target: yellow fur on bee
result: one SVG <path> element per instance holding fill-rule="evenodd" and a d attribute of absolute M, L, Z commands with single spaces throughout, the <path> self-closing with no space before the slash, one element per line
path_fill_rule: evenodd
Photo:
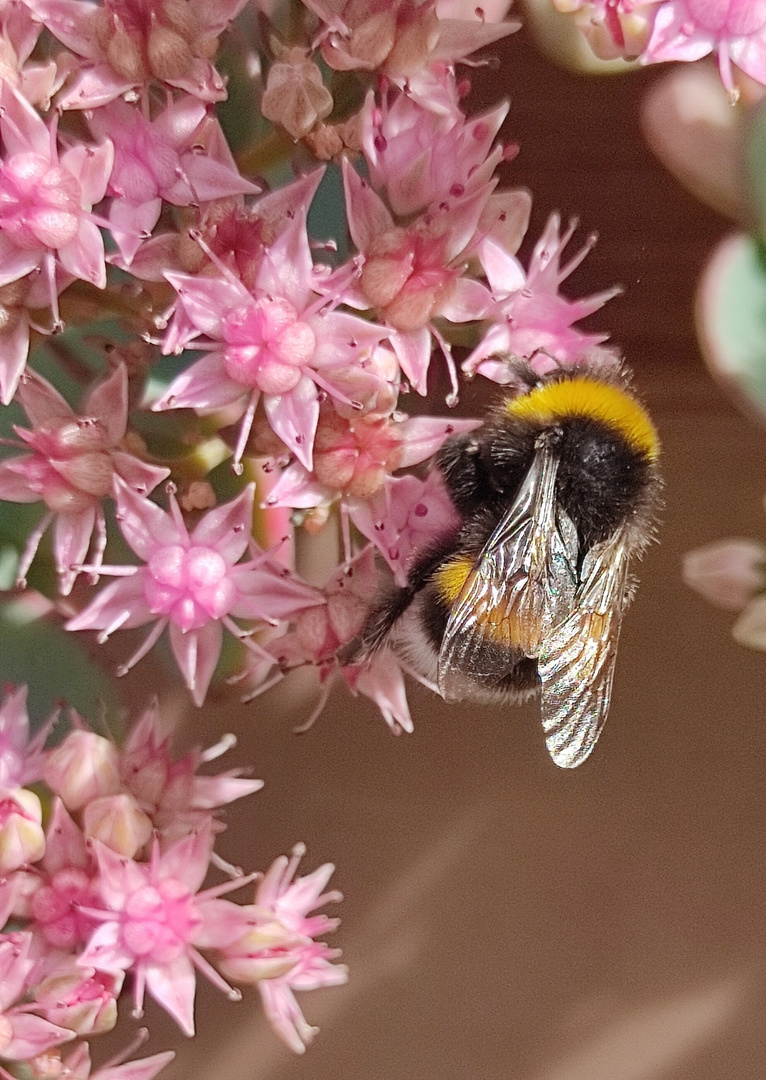
<path fill-rule="evenodd" d="M 621 434 L 631 447 L 653 460 L 659 456 L 659 441 L 657 432 L 647 414 L 637 401 L 619 387 L 588 376 L 549 382 L 537 387 L 525 395 L 508 400 L 505 407 L 510 416 L 546 425 L 571 417 L 587 418 L 602 423 Z"/>
<path fill-rule="evenodd" d="M 434 580 L 438 593 L 446 603 L 453 604 L 457 599 L 468 576 L 472 569 L 474 564 L 472 560 L 465 557 L 457 556 L 439 568 L 434 575 Z"/>

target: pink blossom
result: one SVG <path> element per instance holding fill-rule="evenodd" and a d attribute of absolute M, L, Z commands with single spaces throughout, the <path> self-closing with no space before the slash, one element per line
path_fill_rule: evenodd
<path fill-rule="evenodd" d="M 326 25 L 320 36 L 322 53 L 327 65 L 337 70 L 376 70 L 394 79 L 409 80 L 436 63 L 453 63 L 519 29 L 519 22 L 486 22 L 475 17 L 441 18 L 434 0 L 306 0 L 306 4 Z"/>
<path fill-rule="evenodd" d="M 659 0 L 552 0 L 556 9 L 563 13 L 575 12 L 578 24 L 595 55 L 601 59 L 610 60 L 620 57 L 630 60 L 636 59 L 643 51 L 651 34 L 654 18 L 659 6 Z"/>
<path fill-rule="evenodd" d="M 643 63 L 677 60 L 693 61 L 715 51 L 722 80 L 732 99 L 736 101 L 738 94 L 731 68 L 732 63 L 756 81 L 766 85 L 766 0 L 665 0 L 657 5 L 651 37 L 641 57 Z"/>
<path fill-rule="evenodd" d="M 533 365 L 542 371 L 555 367 L 557 363 L 572 364 L 582 360 L 591 348 L 607 339 L 607 334 L 587 333 L 573 327 L 574 323 L 590 315 L 621 290 L 616 287 L 572 302 L 559 293 L 560 285 L 584 259 L 595 242 L 595 236 L 567 263 L 561 266 L 562 254 L 573 234 L 577 223 L 572 223 L 562 236 L 558 214 L 550 218 L 530 260 L 529 271 L 525 274 L 518 260 L 493 239 L 488 238 L 479 244 L 479 255 L 495 299 L 493 320 L 480 343 L 463 364 L 463 370 L 471 374 L 477 372 L 501 384 L 510 380 L 511 374 L 505 359 L 514 356 L 532 359 Z"/>
<path fill-rule="evenodd" d="M 338 892 L 323 892 L 334 869 L 332 864 L 325 864 L 306 877 L 295 878 L 295 873 L 305 848 L 298 844 L 290 859 L 283 856 L 276 859 L 256 889 L 254 906 L 243 909 L 243 914 L 249 913 L 252 924 L 221 953 L 221 969 L 237 981 L 257 983 L 261 995 L 267 1019 L 279 1037 L 296 1053 L 303 1053 L 318 1030 L 307 1023 L 293 992 L 345 984 L 348 978 L 347 967 L 332 962 L 341 954 L 314 938 L 337 928 L 338 920 L 308 913 L 325 904 L 343 899 Z"/>
<path fill-rule="evenodd" d="M 32 425 L 31 429 L 14 427 L 22 446 L 33 452 L 0 461 L 0 498 L 18 502 L 43 501 L 49 510 L 30 538 L 17 572 L 21 583 L 47 526 L 55 520 L 54 551 L 62 595 L 70 592 L 78 572 L 76 566 L 84 561 L 95 532 L 96 538 L 94 565 L 99 566 L 106 539 L 106 528 L 102 500 L 111 493 L 113 476 L 118 474 L 137 492 L 145 495 L 170 473 L 168 469 L 148 464 L 122 449 L 128 421 L 128 383 L 125 367 L 121 364 L 106 380 L 91 390 L 84 400 L 82 413 L 77 415 L 61 395 L 41 376 L 27 371 L 21 382 L 17 396 Z"/>
<path fill-rule="evenodd" d="M 197 214 L 196 227 L 190 230 L 187 222 L 178 232 L 162 232 L 143 242 L 129 267 L 130 273 L 143 280 L 164 282 L 166 272 L 195 273 L 209 273 L 212 265 L 208 252 L 212 253 L 217 265 L 223 263 L 251 293 L 255 288 L 258 270 L 264 253 L 295 216 L 306 213 L 325 170 L 318 168 L 246 205 L 243 197 L 237 196 L 202 205 Z M 171 337 L 172 323 L 166 339 L 166 347 L 173 350 L 193 328 L 187 324 L 180 328 L 175 339 Z M 180 313 L 176 307 L 174 323 Z"/>
<path fill-rule="evenodd" d="M 178 292 L 180 304 L 194 329 L 183 340 L 171 339 L 176 352 L 200 333 L 210 339 L 206 355 L 177 377 L 153 408 L 157 410 L 183 407 L 209 411 L 240 403 L 245 410 L 234 461 L 240 460 L 260 397 L 270 426 L 305 466 L 311 469 L 313 441 L 319 414 L 320 396 L 328 395 L 352 404 L 335 383 L 352 366 L 359 365 L 386 334 L 385 329 L 334 308 L 339 301 L 318 295 L 307 235 L 305 211 L 295 215 L 263 256 L 252 293 L 222 265 L 223 278 L 168 273 L 166 277 Z"/>
<path fill-rule="evenodd" d="M 483 186 L 492 176 L 503 155 L 503 146 L 492 144 L 508 111 L 508 102 L 501 103 L 490 113 L 467 119 L 455 104 L 447 113 L 437 113 L 423 108 L 406 93 L 391 90 L 377 105 L 372 92 L 368 93 L 361 115 L 361 139 L 373 186 L 385 196 L 394 215 L 407 215 L 421 211 L 445 198 L 458 198 Z"/>
<path fill-rule="evenodd" d="M 195 749 L 180 757 L 172 753 L 170 736 L 163 728 L 158 702 L 154 701 L 131 728 L 120 755 L 120 770 L 124 787 L 133 794 L 139 805 L 148 815 L 164 841 L 177 839 L 207 821 L 214 810 L 261 789 L 263 781 L 240 776 L 243 770 L 234 769 L 211 776 L 198 774 L 197 769 L 218 757 L 234 744 L 233 736 L 225 737 L 218 743 L 206 750 Z M 216 826 L 217 832 L 224 828 L 221 824 Z"/>
<path fill-rule="evenodd" d="M 161 854 L 156 841 L 148 864 L 138 863 L 117 854 L 96 840 L 92 842 L 100 873 L 99 881 L 103 906 L 86 909 L 100 923 L 77 960 L 80 966 L 108 972 L 131 971 L 133 976 L 135 1012 L 140 1016 L 146 990 L 175 1020 L 187 1035 L 194 1035 L 195 966 L 233 998 L 239 998 L 198 952 L 196 944 L 203 940 L 209 948 L 225 922 L 217 897 L 224 891 L 238 888 L 249 879 L 239 879 L 198 894 L 209 867 L 213 836 L 210 826 L 194 831 Z"/>
<path fill-rule="evenodd" d="M 114 146 L 114 165 L 106 194 L 113 196 L 109 212 L 111 232 L 127 264 L 133 259 L 142 241 L 151 233 L 159 218 L 163 201 L 176 206 L 187 206 L 244 194 L 256 194 L 261 189 L 240 176 L 219 125 L 201 101 L 186 97 L 170 104 L 150 122 L 138 108 L 117 100 L 93 113 L 89 121 L 91 129 L 102 138 L 110 137 Z"/>
<path fill-rule="evenodd" d="M 482 422 L 471 420 L 451 420 L 433 417 L 407 417 L 354 415 L 347 419 L 338 415 L 331 407 L 321 412 L 316 435 L 313 472 L 309 473 L 299 462 L 294 462 L 283 471 L 274 484 L 266 502 L 267 506 L 284 506 L 305 509 L 331 504 L 340 497 L 342 514 L 376 544 L 379 534 L 369 535 L 369 502 L 379 496 L 396 470 L 414 466 L 433 456 L 451 434 L 474 430 Z M 345 560 L 350 559 L 350 543 L 346 524 Z"/>
<path fill-rule="evenodd" d="M 491 180 L 466 194 L 445 198 L 407 227 L 398 225 L 379 196 L 344 160 L 343 167 L 347 214 L 351 236 L 362 257 L 357 297 L 351 299 L 355 306 L 372 309 L 380 321 L 390 326 L 390 341 L 404 373 L 418 393 L 425 394 L 433 337 L 439 342 L 448 364 L 453 387 L 452 398 L 457 400 L 457 383 L 449 347 L 432 322 L 438 316 L 457 323 L 484 318 L 492 304 L 489 292 L 481 283 L 465 276 L 468 253 L 475 242 L 477 226 L 496 182 Z"/>
<path fill-rule="evenodd" d="M 54 949 L 73 951 L 87 940 L 94 927 L 94 921 L 83 909 L 93 905 L 99 896 L 95 862 L 87 846 L 83 834 L 66 810 L 60 799 L 55 799 L 51 819 L 47 829 L 45 855 L 36 867 L 37 883 L 29 904 L 29 915 L 36 937 Z"/>
<path fill-rule="evenodd" d="M 29 8 L 54 36 L 82 59 L 74 81 L 59 100 L 60 107 L 85 109 L 103 105 L 136 88 L 143 90 L 150 79 L 210 102 L 222 100 L 226 96 L 224 82 L 209 60 L 217 45 L 216 39 L 244 5 L 244 0 L 222 0 L 213 6 L 204 0 L 191 0 L 180 7 L 167 0 L 159 0 L 148 5 L 141 0 L 107 0 L 101 5 L 87 0 L 25 0 Z"/>
<path fill-rule="evenodd" d="M 363 693 L 377 705 L 384 719 L 394 733 L 413 730 L 406 694 L 401 661 L 391 650 L 383 649 L 363 665 L 342 662 L 343 647 L 353 641 L 363 629 L 372 602 L 380 590 L 373 545 L 368 545 L 361 553 L 334 572 L 322 590 L 315 590 L 316 603 L 293 615 L 294 628 L 264 645 L 270 659 L 254 658 L 240 677 L 251 690 L 244 700 L 251 700 L 273 686 L 283 675 L 300 666 L 311 665 L 319 669 L 322 688 L 318 702 L 307 721 L 299 729 L 309 728 L 324 709 L 333 687 L 341 677 L 353 694 Z"/>
<path fill-rule="evenodd" d="M 42 270 L 51 282 L 55 271 L 54 259 L 66 273 L 102 288 L 106 283 L 103 241 L 90 209 L 104 197 L 113 161 L 113 145 L 107 140 L 94 147 L 79 142 L 58 156 L 55 122 L 50 129 L 24 98 L 7 82 L 2 86 L 0 128 L 6 151 L 0 170 L 0 256 L 2 260 L 1 285 L 16 280 L 35 270 Z"/>
<path fill-rule="evenodd" d="M 56 61 L 51 59 L 40 62 L 31 62 L 29 58 L 33 53 L 42 29 L 38 21 L 33 19 L 29 10 L 23 3 L 6 2 L 0 12 L 0 67 L 2 78 L 16 88 L 27 101 L 45 110 L 50 107 L 50 98 L 63 80 L 63 75 L 58 72 Z"/>
<path fill-rule="evenodd" d="M 413 560 L 425 547 L 455 530 L 459 522 L 440 473 L 434 469 L 424 480 L 411 475 L 390 479 L 379 494 L 358 510 L 355 520 L 357 527 L 378 549 L 394 573 L 395 583 L 400 586 L 406 584 L 408 570 Z"/>
<path fill-rule="evenodd" d="M 5 699 L 0 707 L 0 786 L 9 787 L 21 786 L 39 780 L 42 775 L 44 761 L 43 746 L 51 726 L 47 724 L 30 740 L 29 721 L 26 704 L 27 696 L 27 687 L 23 686 L 16 689 L 7 686 Z"/>
<path fill-rule="evenodd" d="M 26 1061 L 61 1043 L 69 1041 L 75 1037 L 75 1033 L 30 1013 L 22 1003 L 29 988 L 28 979 L 33 967 L 33 962 L 29 957 L 32 935 L 27 933 L 18 933 L 11 936 L 0 935 L 0 1058 L 12 1061 Z"/>
<path fill-rule="evenodd" d="M 107 1063 L 92 1073 L 88 1043 L 82 1042 L 63 1060 L 60 1074 L 54 1080 L 81 1080 L 152 1080 L 175 1056 L 174 1051 L 166 1051 L 135 1061 L 123 1062 L 123 1054 Z"/>
<path fill-rule="evenodd" d="M 122 670 L 122 674 L 148 652 L 165 628 L 169 627 L 171 648 L 195 704 L 202 705 L 221 651 L 223 626 L 252 649 L 256 649 L 232 619 L 239 617 L 273 624 L 287 618 L 294 609 L 305 606 L 310 595 L 306 587 L 272 564 L 254 545 L 251 534 L 254 487 L 250 485 L 236 499 L 205 514 L 190 534 L 172 493 L 170 514 L 131 490 L 120 478 L 115 479 L 118 521 L 128 545 L 146 562 L 144 566 L 100 567 L 100 573 L 117 575 L 119 579 L 101 591 L 95 600 L 65 625 L 71 630 L 98 629 L 101 643 L 117 629 L 135 627 L 154 621 L 152 632 Z M 250 549 L 254 558 L 242 564 L 238 561 Z"/>

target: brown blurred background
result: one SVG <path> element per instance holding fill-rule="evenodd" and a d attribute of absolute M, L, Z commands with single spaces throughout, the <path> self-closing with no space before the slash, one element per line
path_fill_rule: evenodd
<path fill-rule="evenodd" d="M 638 131 L 639 102 L 658 71 L 598 79 L 565 74 L 539 55 L 523 30 L 506 44 L 502 66 L 488 72 L 488 101 L 511 96 L 509 133 L 522 147 L 504 182 L 528 186 L 534 194 L 533 239 L 553 208 L 580 218 L 584 235 L 597 228 L 601 241 L 565 288 L 574 297 L 621 282 L 627 291 L 593 319 L 623 348 L 661 431 L 667 491 L 660 541 L 645 558 L 638 597 L 625 622 L 610 720 L 593 758 L 573 773 L 557 771 L 546 754 L 535 709 L 449 708 L 416 686 L 410 692 L 416 733 L 394 739 L 370 703 L 337 693 L 313 730 L 297 738 L 290 729 L 311 707 L 277 692 L 247 708 L 209 709 L 191 719 L 197 729 L 235 730 L 242 740 L 234 754 L 266 780 L 266 790 L 231 810 L 221 853 L 247 868 L 266 865 L 300 838 L 308 842 L 307 871 L 327 859 L 337 861 L 336 885 L 346 893 L 337 940 L 352 971 L 349 986 L 303 996 L 307 1018 L 323 1029 L 303 1060 L 283 1049 L 264 1025 L 256 993 L 234 1006 L 203 983 L 198 996 L 198 1038 L 184 1043 L 162 1015 L 151 1016 L 153 1050 L 176 1044 L 180 1054 L 167 1080 L 605 1080 L 758 1080 L 766 1075 L 766 658 L 729 640 L 730 618 L 709 608 L 679 581 L 682 552 L 724 534 L 764 537 L 765 433 L 735 411 L 709 379 L 698 356 L 691 320 L 693 289 L 703 261 L 730 226 L 688 197 L 650 156 Z"/>

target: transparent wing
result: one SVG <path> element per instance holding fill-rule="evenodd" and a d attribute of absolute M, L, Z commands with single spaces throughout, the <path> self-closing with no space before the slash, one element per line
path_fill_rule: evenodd
<path fill-rule="evenodd" d="M 577 537 L 573 523 L 555 504 L 555 485 L 558 462 L 546 442 L 539 448 L 514 503 L 491 535 L 453 606 L 440 649 L 437 680 L 440 692 L 447 700 L 457 700 L 468 695 L 476 680 L 485 680 L 492 684 L 507 675 L 522 656 L 536 655 L 548 629 L 560 622 L 572 610 L 576 589 Z"/>
<path fill-rule="evenodd" d="M 542 683 L 541 712 L 547 747 L 555 763 L 562 768 L 575 768 L 590 754 L 602 730 L 609 708 L 618 640 L 628 585 L 629 548 L 626 531 L 621 529 L 613 538 L 595 547 L 585 558 L 582 569 L 582 580 L 572 612 L 548 634 L 538 660 L 538 669 Z"/>

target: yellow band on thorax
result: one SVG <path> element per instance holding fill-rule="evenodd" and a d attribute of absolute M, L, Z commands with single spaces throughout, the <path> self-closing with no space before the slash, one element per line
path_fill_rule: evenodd
<path fill-rule="evenodd" d="M 549 382 L 535 388 L 528 394 L 508 400 L 505 407 L 510 416 L 546 425 L 571 417 L 587 418 L 599 422 L 621 434 L 631 447 L 653 460 L 659 456 L 659 439 L 655 428 L 645 411 L 636 400 L 619 387 L 588 376 Z"/>

